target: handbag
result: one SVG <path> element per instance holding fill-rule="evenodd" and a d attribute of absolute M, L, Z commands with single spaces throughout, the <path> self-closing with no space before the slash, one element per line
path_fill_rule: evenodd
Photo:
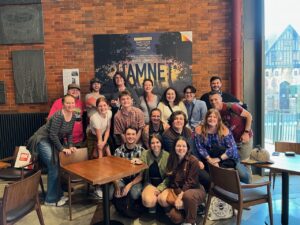
<path fill-rule="evenodd" d="M 236 166 L 236 161 L 233 159 L 225 159 L 227 160 L 223 160 L 219 162 L 219 166 L 223 168 L 234 168 L 235 170 Z"/>
<path fill-rule="evenodd" d="M 175 207 L 171 209 L 169 213 L 167 213 L 167 215 L 173 223 L 178 224 L 183 222 L 184 221 L 184 217 L 181 211 L 177 209 Z M 167 203 L 173 206 L 175 206 L 175 202 L 177 198 L 177 196 L 175 192 L 174 193 L 174 189 L 170 189 L 169 193 L 168 193 L 166 201 L 167 201 Z"/>
<path fill-rule="evenodd" d="M 113 203 L 115 207 L 117 212 L 124 216 L 128 218 L 135 219 L 139 217 L 140 215 L 140 214 L 137 210 L 134 200 L 130 197 L 130 194 L 127 194 L 126 196 L 119 198 L 114 197 L 112 203 Z"/>
<path fill-rule="evenodd" d="M 268 151 L 264 149 L 259 146 L 255 147 L 257 148 L 252 149 L 251 153 L 250 154 L 250 160 L 253 160 L 259 162 L 270 162 L 270 155 Z"/>
<path fill-rule="evenodd" d="M 212 197 L 209 209 L 208 210 L 208 215 L 207 219 L 215 221 L 213 220 L 227 219 L 232 217 L 233 215 L 233 210 L 232 206 L 228 204 L 220 199 L 216 197 Z"/>
<path fill-rule="evenodd" d="M 15 162 L 14 168 L 20 168 L 24 167 L 26 169 L 33 169 L 33 164 L 31 164 L 31 158 L 32 158 L 31 154 L 27 148 L 26 150 L 26 146 L 20 146 L 18 152 Z"/>
<path fill-rule="evenodd" d="M 175 204 L 175 202 L 177 198 L 176 192 L 175 194 L 174 189 L 170 189 L 170 190 L 167 196 L 166 200 L 168 204 L 174 206 Z"/>

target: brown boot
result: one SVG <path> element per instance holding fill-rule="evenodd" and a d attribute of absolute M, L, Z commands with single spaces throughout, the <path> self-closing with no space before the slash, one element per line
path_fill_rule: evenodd
<path fill-rule="evenodd" d="M 184 217 L 181 211 L 176 209 L 177 208 L 173 208 L 170 210 L 171 211 L 167 213 L 167 215 L 173 223 L 178 224 L 183 222 L 184 221 Z"/>

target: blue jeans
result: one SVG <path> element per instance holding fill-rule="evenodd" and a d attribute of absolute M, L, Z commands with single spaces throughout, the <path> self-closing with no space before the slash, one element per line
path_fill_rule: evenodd
<path fill-rule="evenodd" d="M 251 177 L 250 177 L 251 175 L 248 170 L 244 165 L 239 162 L 236 162 L 236 168 L 234 168 L 238 171 L 239 177 L 241 182 L 248 184 L 251 182 Z"/>
<path fill-rule="evenodd" d="M 140 198 L 141 194 L 143 188 L 141 183 L 136 183 L 138 184 L 133 185 L 128 194 L 130 194 L 130 197 L 134 200 L 136 200 Z M 113 198 L 114 192 L 114 184 L 111 184 L 109 188 L 109 199 L 111 200 Z M 118 181 L 118 184 L 121 189 L 125 187 L 126 185 L 123 181 L 122 179 Z"/>
<path fill-rule="evenodd" d="M 46 195 L 45 202 L 52 203 L 57 202 L 60 198 L 62 195 L 62 190 L 59 184 L 59 166 L 57 160 L 53 161 L 53 151 L 49 142 L 43 140 L 38 143 L 37 148 L 38 146 L 38 155 L 40 159 L 47 168 L 48 172 L 47 183 L 47 193 Z"/>

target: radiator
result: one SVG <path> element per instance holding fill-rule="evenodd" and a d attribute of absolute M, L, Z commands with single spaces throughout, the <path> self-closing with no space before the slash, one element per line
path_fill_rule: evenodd
<path fill-rule="evenodd" d="M 15 148 L 15 146 L 25 145 L 24 144 L 33 133 L 40 127 L 45 124 L 48 113 L 20 113 L 18 114 L 0 114 L 0 159 L 5 157 L 12 156 Z"/>

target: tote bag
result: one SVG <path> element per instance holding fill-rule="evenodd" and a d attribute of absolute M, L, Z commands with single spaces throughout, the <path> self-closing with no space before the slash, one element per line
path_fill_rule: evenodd
<path fill-rule="evenodd" d="M 216 220 L 227 219 L 232 217 L 233 215 L 233 207 L 228 204 L 220 199 L 216 197 L 212 197 L 211 202 L 208 213 L 208 219 L 213 221 Z"/>

